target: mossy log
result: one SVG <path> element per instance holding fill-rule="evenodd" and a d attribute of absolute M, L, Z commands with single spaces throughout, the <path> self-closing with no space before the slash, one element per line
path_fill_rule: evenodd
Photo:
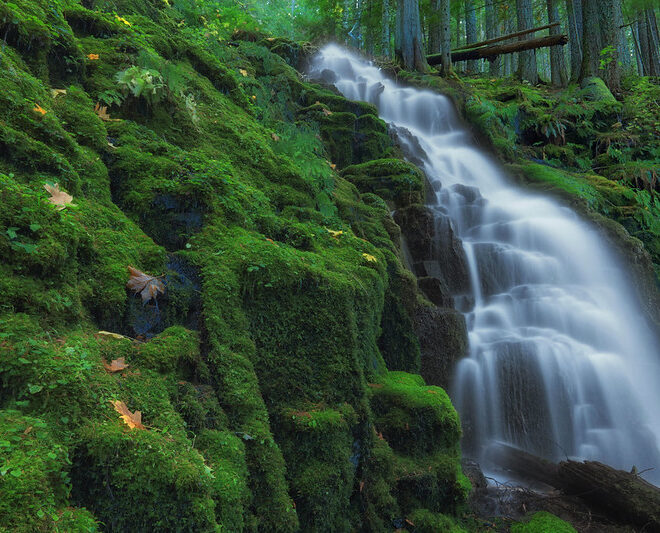
<path fill-rule="evenodd" d="M 451 53 L 452 62 L 482 59 L 493 59 L 500 55 L 523 51 L 527 50 L 560 45 L 565 45 L 568 41 L 568 35 L 553 35 L 539 38 L 500 45 L 483 47 L 478 49 L 454 52 Z M 441 54 L 434 54 L 427 56 L 427 63 L 432 66 L 442 64 Z"/>

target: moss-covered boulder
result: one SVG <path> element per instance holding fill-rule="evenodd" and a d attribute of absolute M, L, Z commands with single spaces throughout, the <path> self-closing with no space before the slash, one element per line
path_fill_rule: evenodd
<path fill-rule="evenodd" d="M 368 192 L 377 194 L 382 198 L 393 203 L 398 208 L 407 206 L 413 203 L 421 203 L 424 177 L 419 169 L 411 164 L 399 159 L 384 159 L 371 161 L 359 165 L 349 166 L 343 170 L 342 176 L 355 185 L 363 193 Z"/>

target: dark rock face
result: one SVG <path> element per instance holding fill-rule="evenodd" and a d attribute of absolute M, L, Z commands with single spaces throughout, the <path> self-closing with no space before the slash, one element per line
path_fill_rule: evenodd
<path fill-rule="evenodd" d="M 394 219 L 402 229 L 405 238 L 411 255 L 414 262 L 428 260 L 433 257 L 433 253 L 435 234 L 435 224 L 433 212 L 425 206 L 420 204 L 414 204 L 399 210 L 394 215 Z"/>
<path fill-rule="evenodd" d="M 421 361 L 421 374 L 429 385 L 437 385 L 447 389 L 450 384 L 454 366 L 456 361 L 467 355 L 468 347 L 467 329 L 464 315 L 453 309 L 444 309 L 434 306 L 423 306 L 419 305 L 414 320 L 415 330 L 420 341 Z"/>
<path fill-rule="evenodd" d="M 449 217 L 443 216 L 438 216 L 435 221 L 436 249 L 435 256 L 440 266 L 448 286 L 453 294 L 462 294 L 469 293 L 471 286 L 467 258 L 460 239 L 455 234 L 451 226 Z"/>
<path fill-rule="evenodd" d="M 448 308 L 454 308 L 454 300 L 444 279 L 428 276 L 418 278 L 418 286 L 430 301 L 439 307 Z"/>

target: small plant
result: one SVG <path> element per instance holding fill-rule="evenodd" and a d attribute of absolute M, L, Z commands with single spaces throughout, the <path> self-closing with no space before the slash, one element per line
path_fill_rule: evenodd
<path fill-rule="evenodd" d="M 125 97 L 130 95 L 136 98 L 144 97 L 151 106 L 162 100 L 165 86 L 163 77 L 157 70 L 138 67 L 134 65 L 116 74 L 115 79 L 121 92 Z"/>

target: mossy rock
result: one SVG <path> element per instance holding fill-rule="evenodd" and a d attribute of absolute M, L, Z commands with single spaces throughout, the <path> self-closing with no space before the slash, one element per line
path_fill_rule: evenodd
<path fill-rule="evenodd" d="M 543 511 L 534 514 L 525 521 L 521 523 L 514 524 L 511 528 L 511 533 L 576 533 L 576 530 L 570 524 L 547 512 Z"/>
<path fill-rule="evenodd" d="M 407 518 L 414 526 L 415 533 L 436 533 L 440 532 L 447 533 L 466 533 L 466 530 L 456 524 L 455 520 L 450 516 L 438 513 L 433 513 L 425 509 L 414 510 Z"/>
<path fill-rule="evenodd" d="M 421 203 L 422 199 L 424 177 L 419 169 L 413 165 L 399 159 L 380 159 L 357 165 L 347 167 L 342 172 L 342 176 L 357 186 L 361 193 L 374 193 L 386 200 L 393 202 L 396 207 L 404 207 L 413 203 Z"/>

